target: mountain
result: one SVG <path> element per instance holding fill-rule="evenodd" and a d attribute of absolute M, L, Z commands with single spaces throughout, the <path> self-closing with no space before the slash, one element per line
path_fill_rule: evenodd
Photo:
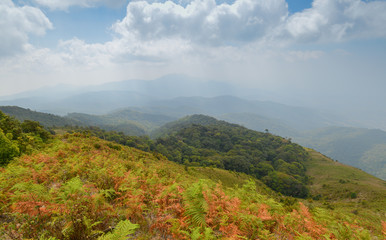
<path fill-rule="evenodd" d="M 289 239 L 293 238 L 302 239 L 382 239 L 382 223 L 385 219 L 386 193 L 385 182 L 353 168 L 348 167 L 326 158 L 309 149 L 310 157 L 306 162 L 307 172 L 314 181 L 311 185 L 311 191 L 315 191 L 314 200 L 306 200 L 284 197 L 265 188 L 261 181 L 241 173 L 236 173 L 214 168 L 189 166 L 185 166 L 169 161 L 161 154 L 145 152 L 78 133 L 54 136 L 44 148 L 16 158 L 0 171 L 0 201 L 4 203 L 0 209 L 0 238 L 7 239 L 11 236 L 21 239 L 96 239 L 100 240 L 113 239 L 237 239 L 241 238 L 252 239 Z M 222 122 L 223 126 L 233 126 Z"/>
<path fill-rule="evenodd" d="M 99 86 L 95 86 L 91 88 L 92 91 L 111 90 L 115 91 L 120 90 L 133 91 L 157 98 L 162 99 L 169 99 L 184 96 L 190 96 L 213 97 L 221 95 L 231 95 L 238 96 L 259 95 L 259 97 L 266 97 L 267 95 L 258 90 L 245 88 L 229 83 L 194 78 L 184 75 L 172 74 L 152 80 L 130 80 L 118 82 L 107 83 Z"/>
<path fill-rule="evenodd" d="M 197 79 L 182 75 L 169 75 L 153 80 L 130 80 L 97 85 L 80 87 L 65 85 L 52 86 L 0 98 L 0 105 L 15 105 L 26 108 L 63 115 L 72 112 L 79 112 L 93 114 L 104 114 L 110 111 L 120 108 L 146 105 L 149 102 L 155 102 L 159 99 L 168 99 L 183 96 L 197 96 L 212 97 L 220 95 L 232 94 L 237 95 L 249 94 L 250 95 L 258 93 L 258 91 L 240 87 L 230 84 L 214 81 Z"/>
<path fill-rule="evenodd" d="M 267 133 L 257 132 L 235 124 L 231 124 L 224 121 L 220 121 L 208 116 L 200 115 L 194 115 L 179 120 L 173 123 L 167 124 L 165 133 L 155 140 L 155 150 L 164 155 L 170 160 L 180 163 L 196 166 L 212 166 L 223 169 L 246 173 L 257 178 L 262 180 L 265 184 L 274 190 L 290 196 L 301 197 L 308 197 L 308 191 L 306 186 L 308 179 L 305 173 L 304 161 L 309 157 L 302 147 L 283 138 Z"/>
<path fill-rule="evenodd" d="M 157 101 L 164 106 L 127 108 L 119 109 L 103 115 L 94 115 L 79 113 L 71 113 L 65 117 L 33 111 L 18 107 L 4 106 L 0 109 L 22 121 L 28 119 L 40 122 L 44 127 L 61 126 L 98 126 L 106 130 L 121 132 L 135 136 L 150 135 L 154 138 L 161 135 L 167 130 L 168 126 L 160 127 L 167 123 L 173 121 L 183 114 L 210 112 L 216 111 L 219 119 L 238 124 L 257 131 L 263 131 L 267 129 L 270 133 L 291 138 L 296 142 L 308 147 L 313 148 L 326 155 L 346 164 L 357 167 L 382 179 L 386 179 L 386 158 L 386 133 L 381 130 L 375 130 L 360 128 L 336 127 L 330 127 L 306 131 L 302 131 L 290 125 L 282 119 L 271 118 L 253 113 L 241 112 L 245 111 L 255 111 L 253 105 L 258 109 L 262 109 L 249 101 L 233 97 L 222 96 L 224 97 L 206 98 L 197 97 L 187 98 L 179 98 L 172 100 Z M 227 109 L 221 108 L 221 102 L 226 102 Z M 309 115 L 317 114 L 311 111 Z M 234 112 L 222 114 L 227 111 Z M 240 105 L 245 107 L 236 108 Z M 293 113 L 297 114 L 294 109 Z"/>
<path fill-rule="evenodd" d="M 34 97 L 3 101 L 0 104 L 5 105 L 16 105 L 25 108 L 35 109 L 39 111 L 62 115 L 72 112 L 79 112 L 91 114 L 103 114 L 113 110 L 130 106 L 141 106 L 155 99 L 153 97 L 140 94 L 135 92 L 118 90 L 120 91 L 105 91 L 89 92 L 73 95 L 58 99 L 53 99 L 46 97 Z"/>
<path fill-rule="evenodd" d="M 1 111 L 6 114 L 14 117 L 20 121 L 29 120 L 36 121 L 46 127 L 61 126 L 72 126 L 79 125 L 79 126 L 83 125 L 83 123 L 79 121 L 72 119 L 59 116 L 52 114 L 45 113 L 33 111 L 29 109 L 25 109 L 20 107 L 14 106 L 0 106 L 0 111 Z"/>
<path fill-rule="evenodd" d="M 204 114 L 221 118 L 222 116 L 230 118 L 234 115 L 234 119 L 240 119 L 240 115 L 245 114 L 249 115 L 249 118 L 258 116 L 265 119 L 266 123 L 270 121 L 282 125 L 281 129 L 288 128 L 289 132 L 291 129 L 306 130 L 335 125 L 341 125 L 343 120 L 338 117 L 314 110 L 306 108 L 288 106 L 283 104 L 261 101 L 255 101 L 247 100 L 232 96 L 219 96 L 210 98 L 202 97 L 182 97 L 166 100 L 161 100 L 150 103 L 142 107 L 133 108 L 138 111 L 156 114 L 163 114 L 179 118 L 187 115 L 198 114 Z M 267 128 L 271 125 L 268 125 L 264 128 Z M 241 124 L 243 122 L 236 122 Z"/>
<path fill-rule="evenodd" d="M 225 121 L 238 124 L 253 130 L 260 131 L 264 131 L 268 130 L 270 132 L 280 136 L 289 137 L 294 137 L 299 134 L 299 130 L 294 129 L 294 128 L 289 126 L 285 121 L 278 119 L 270 118 L 266 117 L 253 113 L 229 113 L 227 114 L 219 115 L 218 118 Z"/>
<path fill-rule="evenodd" d="M 247 88 L 228 83 L 196 79 L 181 75 L 169 75 L 153 80 L 131 80 L 84 87 L 61 86 L 55 86 L 15 95 L 0 99 L 0 105 L 14 105 L 39 111 L 63 115 L 74 112 L 102 115 L 118 109 L 127 108 L 140 112 L 166 115 L 171 117 L 178 118 L 191 114 L 203 114 L 215 116 L 237 113 L 250 113 L 269 118 L 282 120 L 291 127 L 299 129 L 310 129 L 335 125 L 348 124 L 349 120 L 323 112 L 306 108 L 289 106 L 275 102 L 263 101 L 261 99 L 270 99 L 270 95 L 255 89 Z"/>
<path fill-rule="evenodd" d="M 338 127 L 329 127 L 306 132 L 305 132 L 299 137 L 294 139 L 295 141 L 308 147 L 313 148 L 326 155 L 343 163 L 359 168 L 380 178 L 386 180 L 386 132 L 381 130 L 373 129 Z"/>
<path fill-rule="evenodd" d="M 121 132 L 131 135 L 137 136 L 144 135 L 148 133 L 152 130 L 168 122 L 175 120 L 175 118 L 159 114 L 155 114 L 143 113 L 139 112 L 129 109 L 120 109 L 104 115 L 94 115 L 79 113 L 69 113 L 66 117 L 73 120 L 81 122 L 86 125 L 91 126 L 98 126 L 102 128 L 107 130 L 111 130 Z"/>

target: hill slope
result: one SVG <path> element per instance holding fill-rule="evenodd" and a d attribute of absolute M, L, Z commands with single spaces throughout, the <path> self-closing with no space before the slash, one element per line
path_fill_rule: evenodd
<path fill-rule="evenodd" d="M 309 194 L 306 186 L 308 179 L 305 173 L 304 162 L 308 156 L 301 146 L 292 143 L 288 140 L 268 133 L 256 132 L 235 124 L 231 124 L 224 121 L 219 121 L 214 118 L 202 115 L 192 115 L 168 124 L 162 129 L 164 137 L 162 136 L 155 141 L 155 150 L 167 156 L 169 160 L 190 165 L 213 166 L 220 168 L 246 173 L 263 180 L 269 186 L 273 189 L 287 195 L 299 197 L 305 197 Z"/>
<path fill-rule="evenodd" d="M 386 207 L 386 182 L 367 173 L 359 169 L 334 161 L 319 153 L 310 149 L 306 149 L 310 154 L 310 160 L 305 162 L 307 170 L 306 174 L 310 176 L 312 180 L 310 187 L 311 196 L 321 201 L 313 201 L 318 206 L 323 205 L 326 207 L 337 210 L 343 210 L 347 212 L 351 212 L 366 219 L 370 222 L 375 219 L 385 219 Z"/>
<path fill-rule="evenodd" d="M 317 150 L 328 156 L 341 162 L 359 168 L 380 178 L 386 180 L 386 132 L 381 130 L 373 129 L 339 127 L 329 127 L 303 133 L 300 137 L 295 137 L 296 141 L 303 145 Z"/>
<path fill-rule="evenodd" d="M 200 180 L 191 174 L 182 166 L 168 161 L 164 158 L 109 142 L 76 134 L 56 138 L 42 151 L 16 159 L 0 172 L 0 201 L 2 205 L 0 212 L 1 219 L 0 237 L 44 239 L 50 238 L 63 239 L 112 239 L 110 226 L 117 227 L 112 233 L 115 237 L 129 235 L 134 239 L 170 238 L 175 239 L 270 239 L 275 238 L 286 239 L 290 238 L 309 239 L 344 239 L 382 236 L 379 217 L 369 227 L 366 221 L 357 215 L 315 207 L 309 208 L 300 203 L 290 207 L 258 193 L 254 181 L 247 181 L 242 187 L 226 188 L 210 180 Z"/>

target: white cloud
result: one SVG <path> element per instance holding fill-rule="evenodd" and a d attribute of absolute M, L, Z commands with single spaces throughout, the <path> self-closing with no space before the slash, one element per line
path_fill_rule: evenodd
<path fill-rule="evenodd" d="M 330 66 L 331 53 L 308 48 L 302 48 L 302 42 L 321 42 L 328 43 L 353 39 L 386 37 L 386 15 L 385 2 L 376 1 L 367 3 L 357 0 L 315 0 L 312 8 L 289 16 L 285 0 L 237 0 L 231 4 L 218 4 L 213 0 L 194 0 L 186 5 L 180 5 L 170 1 L 154 3 L 144 1 L 130 2 L 127 7 L 127 16 L 112 26 L 115 35 L 111 41 L 97 44 L 90 44 L 77 38 L 61 41 L 56 49 L 36 49 L 28 43 L 28 33 L 42 34 L 52 24 L 45 25 L 27 18 L 35 24 L 20 24 L 24 28 L 17 28 L 21 33 L 11 38 L 11 30 L 5 26 L 15 24 L 9 19 L 18 19 L 0 13 L 0 28 L 10 32 L 6 36 L 0 35 L 0 51 L 7 49 L 27 49 L 24 56 L 0 63 L 0 75 L 24 77 L 28 79 L 33 76 L 37 79 L 72 81 L 76 83 L 81 81 L 96 82 L 134 78 L 152 78 L 165 74 L 177 72 L 223 79 L 247 79 L 251 82 L 259 80 L 264 84 L 272 86 L 287 86 L 282 82 L 297 79 L 304 82 L 314 78 L 320 80 Z M 0 9 L 10 9 L 21 11 L 33 7 L 15 7 L 11 1 L 6 1 L 0 5 Z M 102 1 L 74 1 L 71 5 L 85 6 L 102 3 Z M 51 2 L 53 8 L 62 2 L 61 8 L 65 9 L 70 6 L 69 1 L 45 1 Z M 7 38 L 19 48 L 6 46 L 2 41 Z M 320 62 L 327 62 L 324 69 L 320 71 Z M 44 16 L 39 9 L 34 10 Z"/>
<path fill-rule="evenodd" d="M 261 41 L 266 45 L 282 46 L 282 44 L 326 42 L 326 43 L 347 41 L 352 39 L 375 38 L 386 38 L 386 1 L 380 1 L 365 2 L 358 0 L 315 0 L 311 8 L 289 16 L 286 0 L 237 0 L 231 4 L 217 4 L 215 0 L 194 0 L 185 6 L 180 5 L 171 1 L 151 3 L 144 1 L 135 1 L 128 4 L 126 17 L 122 20 L 113 25 L 113 30 L 119 34 L 118 38 L 129 39 L 135 39 L 139 41 L 155 41 L 166 38 L 183 39 L 193 44 L 212 46 L 230 45 L 234 46 L 255 43 Z"/>
<path fill-rule="evenodd" d="M 2 0 L 0 3 L 0 57 L 13 54 L 25 50 L 28 46 L 28 38 L 29 34 L 44 35 L 47 29 L 51 29 L 52 25 L 48 18 L 44 14 L 42 11 L 37 8 L 32 7 L 28 6 L 19 7 L 15 6 L 11 0 Z"/>
<path fill-rule="evenodd" d="M 295 14 L 288 19 L 285 29 L 290 37 L 300 42 L 337 42 L 355 39 L 386 37 L 386 2 L 380 1 L 365 2 L 358 0 L 315 0 L 311 8 Z"/>
<path fill-rule="evenodd" d="M 179 38 L 186 39 L 193 42 L 203 44 L 234 44 L 236 43 L 254 41 L 265 36 L 271 30 L 282 23 L 287 16 L 287 3 L 283 0 L 237 0 L 232 4 L 223 4 L 217 5 L 215 0 L 194 0 L 184 7 L 171 1 L 167 1 L 163 3 L 149 3 L 145 1 L 129 2 L 127 9 L 127 16 L 121 21 L 116 23 L 112 28 L 124 38 L 137 38 L 142 41 L 153 40 L 165 38 Z"/>
<path fill-rule="evenodd" d="M 67 10 L 68 8 L 73 6 L 84 7 L 88 8 L 103 5 L 110 7 L 118 7 L 123 5 L 128 1 L 126 0 L 33 0 L 38 4 L 49 8 L 52 10 Z"/>

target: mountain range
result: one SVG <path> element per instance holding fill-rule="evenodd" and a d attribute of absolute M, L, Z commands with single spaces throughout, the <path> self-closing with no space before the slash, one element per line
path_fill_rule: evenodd
<path fill-rule="evenodd" d="M 220 82 L 199 80 L 179 75 L 170 75 L 162 78 L 148 81 L 142 80 L 134 80 L 110 83 L 95 86 L 79 87 L 64 85 L 50 87 L 1 98 L 0 105 L 7 106 L 17 106 L 51 114 L 45 117 L 31 111 L 26 113 L 19 109 L 2 107 L 1 110 L 22 120 L 28 116 L 48 127 L 69 125 L 88 126 L 97 126 L 107 130 L 111 130 L 137 136 L 146 135 L 152 136 L 157 129 L 167 123 L 191 114 L 204 114 L 244 126 L 257 131 L 268 131 L 274 134 L 289 138 L 305 146 L 310 147 L 332 158 L 342 162 L 362 169 L 381 178 L 385 179 L 386 165 L 385 157 L 386 150 L 385 137 L 386 133 L 382 130 L 368 129 L 350 119 L 324 110 L 293 106 L 281 103 L 261 100 L 270 97 L 268 93 Z M 52 113 L 62 115 L 60 119 Z"/>

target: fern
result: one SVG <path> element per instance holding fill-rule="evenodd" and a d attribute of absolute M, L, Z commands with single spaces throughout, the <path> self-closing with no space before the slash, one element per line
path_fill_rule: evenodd
<path fill-rule="evenodd" d="M 185 199 L 184 204 L 185 202 L 186 209 L 185 213 L 190 219 L 192 224 L 196 226 L 205 226 L 206 224 L 205 218 L 206 216 L 207 208 L 207 204 L 205 200 L 203 192 L 204 182 L 205 181 L 201 180 L 199 182 L 194 184 L 189 188 L 186 190 L 184 195 Z"/>
<path fill-rule="evenodd" d="M 201 235 L 201 229 L 202 228 L 199 227 L 195 228 L 192 232 L 190 238 L 191 236 L 191 240 L 200 240 L 202 236 Z"/>
<path fill-rule="evenodd" d="M 98 240 L 126 240 L 128 235 L 134 234 L 137 228 L 138 230 L 139 226 L 140 225 L 131 223 L 129 220 L 125 220 L 119 222 L 113 232 L 112 232 L 105 234 L 98 238 Z"/>
<path fill-rule="evenodd" d="M 190 239 L 193 240 L 213 240 L 217 238 L 213 235 L 213 230 L 210 228 L 206 227 L 202 233 L 202 227 L 197 227 L 191 232 L 190 237 Z"/>
<path fill-rule="evenodd" d="M 81 191 L 83 187 L 83 183 L 79 177 L 79 176 L 76 177 L 71 179 L 64 184 L 61 189 L 62 189 L 62 192 L 61 197 L 63 200 L 67 200 L 70 194 L 71 195 L 77 193 Z"/>
<path fill-rule="evenodd" d="M 53 237 L 47 237 L 43 236 L 38 239 L 40 240 L 59 240 L 57 238 Z"/>
<path fill-rule="evenodd" d="M 16 195 L 20 195 L 24 193 L 32 193 L 39 197 L 44 199 L 44 198 L 47 194 L 47 190 L 44 186 L 39 184 L 35 184 L 31 182 L 22 182 L 14 185 L 11 189 L 11 190 L 15 190 Z"/>

